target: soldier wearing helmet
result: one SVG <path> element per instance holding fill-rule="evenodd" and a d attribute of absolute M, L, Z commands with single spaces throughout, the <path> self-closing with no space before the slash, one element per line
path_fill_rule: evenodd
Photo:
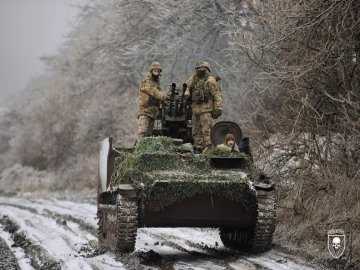
<path fill-rule="evenodd" d="M 234 135 L 229 133 L 225 136 L 225 140 L 223 144 L 221 144 L 217 145 L 217 147 L 223 150 L 230 152 L 237 152 L 239 151 L 235 148 L 236 144 Z"/>
<path fill-rule="evenodd" d="M 162 71 L 161 63 L 157 62 L 153 62 L 150 67 L 150 70 L 146 74 L 144 78 L 141 82 L 139 86 L 138 103 L 137 101 L 138 111 L 138 140 L 143 137 L 152 135 L 155 120 L 161 103 L 169 99 L 167 95 L 161 91 L 159 78 Z"/>
<path fill-rule="evenodd" d="M 195 148 L 199 149 L 203 149 L 206 147 L 211 147 L 210 131 L 213 125 L 213 120 L 222 115 L 222 97 L 220 88 L 215 78 L 211 75 L 210 64 L 207 62 L 199 62 L 195 68 L 196 72 L 187 80 L 187 88 L 185 94 L 185 96 L 189 98 L 191 102 L 192 112 L 192 134 L 194 141 Z"/>

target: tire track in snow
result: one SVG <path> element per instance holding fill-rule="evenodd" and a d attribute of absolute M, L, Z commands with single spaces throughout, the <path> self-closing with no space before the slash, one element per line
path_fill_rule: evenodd
<path fill-rule="evenodd" d="M 10 233 L 14 242 L 13 246 L 22 248 L 27 257 L 30 259 L 30 265 L 36 269 L 60 270 L 60 262 L 56 260 L 51 256 L 50 256 L 46 250 L 39 245 L 34 244 L 23 232 L 19 232 L 20 228 L 19 225 L 12 220 L 7 216 L 1 216 L 0 223 L 4 226 L 4 230 Z"/>
<path fill-rule="evenodd" d="M 77 204 L 77 203 L 53 199 L 48 200 L 44 199 L 35 199 L 17 198 L 19 197 L 11 198 L 6 198 L 0 197 L 0 203 L 4 203 L 16 205 L 20 207 L 24 207 L 31 208 L 27 206 L 31 204 L 37 212 L 41 212 L 45 209 L 47 209 L 54 213 L 71 216 L 76 218 L 96 228 L 97 224 L 96 218 L 97 206 L 92 204 L 81 203 Z"/>
<path fill-rule="evenodd" d="M 7 244 L 6 241 L 1 238 L 0 239 L 0 255 L 1 253 L 0 260 L 0 269 L 15 270 L 19 270 L 21 269 L 16 258 Z"/>
<path fill-rule="evenodd" d="M 62 253 L 67 254 L 77 254 L 76 247 L 75 243 L 72 242 L 72 239 L 64 235 L 70 232 L 69 231 L 57 225 L 55 220 L 50 220 L 42 215 L 36 214 L 29 215 L 29 213 L 25 210 L 12 207 L 12 209 L 1 208 L 0 212 L 8 216 L 18 224 L 20 228 L 28 238 L 35 243 L 39 245 L 50 254 L 50 256 L 58 259 L 65 265 L 66 260 L 71 258 L 64 258 Z M 75 236 L 74 234 L 71 236 Z"/>
<path fill-rule="evenodd" d="M 61 223 L 61 221 L 70 221 L 79 225 L 79 226 L 82 230 L 86 231 L 95 236 L 97 236 L 97 230 L 95 226 L 86 222 L 82 219 L 74 217 L 68 214 L 62 214 L 56 213 L 46 208 L 43 208 L 41 212 L 34 208 L 21 205 L 22 204 L 4 203 L 0 203 L 0 205 L 7 206 L 9 206 L 28 211 L 35 214 L 38 214 L 55 219 L 57 222 Z"/>
<path fill-rule="evenodd" d="M 48 214 L 48 216 L 53 218 L 57 220 L 61 220 L 70 221 L 79 225 L 80 229 L 81 229 L 84 231 L 86 231 L 94 236 L 97 236 L 97 229 L 92 225 L 87 223 L 80 219 L 72 217 L 71 215 L 67 215 L 59 214 L 53 212 L 45 208 L 44 211 L 44 213 Z"/>
<path fill-rule="evenodd" d="M 117 262 L 111 257 L 105 254 L 90 258 L 85 258 L 81 257 L 81 246 L 85 246 L 91 241 L 96 241 L 95 236 L 81 229 L 79 225 L 71 222 L 67 222 L 67 225 L 73 230 L 69 230 L 60 225 L 51 217 L 42 214 L 36 213 L 27 207 L 27 208 L 15 206 L 3 205 L 0 211 L 1 214 L 4 214 L 9 216 L 16 221 L 29 238 L 34 240 L 34 242 L 38 243 L 54 257 L 57 259 L 61 260 L 64 269 L 76 269 L 80 268 L 85 269 L 90 269 L 98 267 L 101 269 L 118 269 L 123 266 L 121 263 Z"/>
<path fill-rule="evenodd" d="M 25 254 L 23 249 L 19 247 L 15 247 L 13 246 L 14 242 L 12 238 L 12 234 L 11 233 L 4 230 L 5 229 L 3 225 L 1 225 L 0 228 L 0 238 L 4 240 L 16 258 L 21 270 L 32 270 L 34 269 L 31 265 L 30 259 L 27 258 Z M 2 268 L 0 267 L 0 269 L 4 269 Z"/>

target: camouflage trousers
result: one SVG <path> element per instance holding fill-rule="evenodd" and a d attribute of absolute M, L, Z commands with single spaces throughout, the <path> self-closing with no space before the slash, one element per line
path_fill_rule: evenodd
<path fill-rule="evenodd" d="M 143 137 L 153 136 L 152 135 L 155 120 L 152 118 L 148 116 L 144 115 L 140 115 L 138 119 L 138 140 Z"/>
<path fill-rule="evenodd" d="M 201 114 L 193 114 L 192 117 L 192 134 L 194 141 L 194 146 L 203 148 L 207 146 L 212 144 L 211 141 L 210 135 L 211 129 L 213 125 L 213 119 L 211 113 L 205 113 Z"/>

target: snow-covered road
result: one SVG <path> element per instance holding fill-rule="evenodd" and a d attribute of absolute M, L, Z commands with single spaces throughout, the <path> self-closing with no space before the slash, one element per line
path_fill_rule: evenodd
<path fill-rule="evenodd" d="M 129 255 L 121 255 L 117 257 L 111 252 L 105 252 L 97 247 L 97 238 L 96 199 L 77 196 L 68 200 L 12 197 L 0 197 L 0 238 L 4 239 L 16 258 L 21 269 L 62 269 L 139 269 L 152 267 L 156 269 L 201 270 L 208 269 L 220 270 L 225 269 L 272 269 L 280 270 L 295 269 L 304 270 L 317 268 L 295 258 L 274 250 L 261 255 L 253 255 L 243 254 L 224 248 L 221 242 L 217 229 L 181 228 L 146 228 L 138 229 L 138 233 L 135 252 Z"/>

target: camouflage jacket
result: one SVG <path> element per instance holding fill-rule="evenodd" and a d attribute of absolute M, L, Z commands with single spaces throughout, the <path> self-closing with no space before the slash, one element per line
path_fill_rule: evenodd
<path fill-rule="evenodd" d="M 137 104 L 138 108 L 138 116 L 143 115 L 156 119 L 156 118 L 161 102 L 165 101 L 166 94 L 162 92 L 160 86 L 160 81 L 155 81 L 152 77 L 152 73 L 148 72 L 140 83 L 139 88 L 138 100 Z"/>
<path fill-rule="evenodd" d="M 194 73 L 187 81 L 187 92 L 190 92 L 190 95 L 192 107 L 192 114 L 200 114 L 212 112 L 216 109 L 222 110 L 222 97 L 221 93 L 220 88 L 214 77 L 210 73 L 204 78 L 200 78 Z"/>
<path fill-rule="evenodd" d="M 218 148 L 226 152 L 240 152 L 236 149 L 238 149 L 237 145 L 233 145 L 235 146 L 232 148 L 228 146 L 224 143 L 222 144 L 220 144 L 216 146 Z"/>

